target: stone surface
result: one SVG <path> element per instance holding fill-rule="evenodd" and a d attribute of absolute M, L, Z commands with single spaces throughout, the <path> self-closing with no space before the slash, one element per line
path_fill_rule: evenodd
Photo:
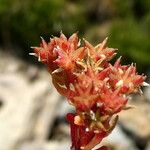
<path fill-rule="evenodd" d="M 150 102 L 150 87 L 145 87 L 144 96 L 146 100 Z"/>
<path fill-rule="evenodd" d="M 33 72 L 37 72 L 37 68 L 34 70 L 32 65 L 32 68 L 28 67 L 22 62 L 12 58 L 8 56 L 5 60 L 3 56 L 0 59 L 0 99 L 1 103 L 0 112 L 0 150 L 17 150 L 21 143 L 29 139 L 35 139 L 41 141 L 46 139 L 48 135 L 51 130 L 51 126 L 56 118 L 57 110 L 58 110 L 57 105 L 59 102 L 60 97 L 57 93 L 52 87 L 50 83 L 50 78 L 47 72 L 43 70 L 38 71 L 39 72 L 37 77 L 33 77 L 37 75 Z M 33 78 L 37 78 L 34 82 Z M 31 78 L 30 76 L 31 73 Z"/>
<path fill-rule="evenodd" d="M 125 135 L 119 126 L 116 126 L 116 127 L 110 135 L 102 141 L 101 145 L 100 143 L 101 146 L 104 145 L 109 147 L 109 150 L 138 150 L 134 144 L 130 139 L 129 137 Z M 95 148 L 92 150 L 96 150 Z"/>
<path fill-rule="evenodd" d="M 146 150 L 150 150 L 150 140 L 149 143 L 147 145 Z"/>
<path fill-rule="evenodd" d="M 44 142 L 46 143 L 42 142 L 35 142 L 37 141 L 34 142 L 24 143 L 20 149 L 21 150 L 69 150 L 70 148 L 70 143 L 67 142 L 69 141 L 64 141 L 60 142 L 56 141 L 46 142 L 48 143 Z"/>
<path fill-rule="evenodd" d="M 150 124 L 149 126 L 150 122 L 150 104 L 142 101 L 136 101 L 132 103 L 130 103 L 136 107 L 127 111 L 124 111 L 120 113 L 120 122 L 121 124 L 127 131 L 143 140 L 145 139 L 145 140 L 150 138 Z"/>

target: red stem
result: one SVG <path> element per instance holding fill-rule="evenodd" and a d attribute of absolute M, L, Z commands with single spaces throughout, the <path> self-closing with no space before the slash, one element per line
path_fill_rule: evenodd
<path fill-rule="evenodd" d="M 104 132 L 99 133 L 95 133 L 92 131 L 88 131 L 90 132 L 85 131 L 85 127 L 83 126 L 81 126 L 74 124 L 74 120 L 75 114 L 69 113 L 66 117 L 70 125 L 71 139 L 72 143 L 71 150 L 91 150 L 93 148 L 102 141 L 102 140 L 106 135 L 106 133 Z M 107 150 L 107 148 L 105 147 L 101 147 L 101 148 L 97 150 Z"/>

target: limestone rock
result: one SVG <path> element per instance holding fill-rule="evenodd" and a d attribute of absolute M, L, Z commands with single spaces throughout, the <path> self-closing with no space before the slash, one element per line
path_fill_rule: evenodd
<path fill-rule="evenodd" d="M 117 126 L 108 137 L 105 138 L 100 145 L 103 145 L 108 146 L 109 150 L 137 150 L 136 147 L 129 137 L 126 136 L 123 132 L 119 126 Z M 96 148 L 92 149 L 95 150 L 95 149 Z"/>
<path fill-rule="evenodd" d="M 57 113 L 58 108 L 57 107 L 60 97 L 57 93 L 52 87 L 50 83 L 50 77 L 47 72 L 41 69 L 40 72 L 36 67 L 35 71 L 39 74 L 35 80 L 31 81 L 30 74 L 32 73 L 32 78 L 36 75 L 31 71 L 34 67 L 31 68 L 20 61 L 12 57 L 7 56 L 7 58 L 1 55 L 0 62 L 0 99 L 1 103 L 0 112 L 0 150 L 16 150 L 20 147 L 21 143 L 27 140 L 31 139 L 35 139 L 41 141 L 46 139 L 48 135 L 51 130 L 51 126 L 53 123 Z M 28 73 L 28 68 L 30 70 Z"/>
<path fill-rule="evenodd" d="M 146 150 L 150 150 L 150 140 L 149 143 L 148 142 Z"/>
<path fill-rule="evenodd" d="M 145 87 L 144 94 L 145 99 L 150 102 L 150 87 L 148 86 L 149 87 Z"/>
<path fill-rule="evenodd" d="M 145 140 L 150 138 L 150 124 L 149 126 L 150 122 L 150 107 L 149 103 L 144 102 L 140 101 L 141 102 L 136 101 L 136 102 L 131 104 L 137 107 L 126 111 L 121 112 L 120 115 L 120 122 L 123 127 L 134 135 L 140 138 L 141 139 L 145 139 Z"/>
<path fill-rule="evenodd" d="M 44 142 L 38 142 L 34 141 L 36 142 L 31 142 L 23 144 L 20 150 L 69 150 L 70 148 L 70 143 L 68 141 L 56 142 L 58 141 Z"/>

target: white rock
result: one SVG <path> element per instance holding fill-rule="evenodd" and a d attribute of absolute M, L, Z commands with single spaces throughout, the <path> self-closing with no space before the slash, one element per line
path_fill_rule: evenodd
<path fill-rule="evenodd" d="M 55 118 L 58 110 L 57 106 L 59 102 L 60 97 L 57 93 L 52 87 L 50 81 L 50 77 L 46 71 L 40 71 L 38 79 L 34 82 L 30 82 L 29 78 L 25 72 L 23 74 L 23 67 L 21 62 L 14 59 L 12 62 L 11 58 L 8 62 L 8 58 L 4 59 L 3 56 L 0 60 L 0 99 L 3 104 L 0 108 L 0 150 L 17 150 L 23 142 L 29 139 L 36 139 L 34 140 L 44 141 L 47 137 L 51 129 L 51 125 L 52 125 Z"/>
<path fill-rule="evenodd" d="M 93 149 L 93 150 L 97 150 L 95 148 L 103 145 L 108 146 L 108 148 L 111 148 L 115 150 L 137 150 L 135 147 L 135 146 L 132 142 L 122 131 L 119 127 L 120 126 L 116 126 L 116 127 L 111 134 L 107 137 L 97 146 Z"/>
<path fill-rule="evenodd" d="M 18 150 L 69 150 L 70 148 L 70 143 L 67 141 L 55 142 L 57 141 L 45 142 L 39 142 L 33 141 L 35 142 L 24 143 L 20 149 Z"/>
<path fill-rule="evenodd" d="M 120 114 L 120 122 L 123 127 L 129 132 L 138 138 L 145 140 L 149 139 L 150 135 L 150 107 L 149 103 L 147 103 L 144 101 L 139 101 L 141 102 L 135 101 L 136 102 L 131 104 L 137 107 L 126 111 L 122 111 Z"/>

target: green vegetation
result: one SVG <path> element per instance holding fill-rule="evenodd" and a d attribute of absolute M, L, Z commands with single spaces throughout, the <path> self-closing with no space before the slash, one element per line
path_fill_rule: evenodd
<path fill-rule="evenodd" d="M 48 40 L 51 34 L 56 35 L 62 30 L 67 36 L 74 32 L 79 31 L 79 34 L 88 38 L 92 42 L 96 42 L 102 39 L 109 35 L 109 44 L 113 47 L 117 47 L 120 54 L 126 56 L 126 61 L 133 62 L 137 62 L 139 68 L 146 67 L 150 64 L 150 0 L 127 0 L 123 1 L 119 0 L 76 0 L 13 0 L 0 0 L 0 45 L 7 47 L 19 47 L 19 50 L 16 49 L 15 52 L 23 56 L 27 56 L 28 51 L 23 50 L 26 49 L 30 50 L 30 46 L 38 45 L 41 36 Z"/>

